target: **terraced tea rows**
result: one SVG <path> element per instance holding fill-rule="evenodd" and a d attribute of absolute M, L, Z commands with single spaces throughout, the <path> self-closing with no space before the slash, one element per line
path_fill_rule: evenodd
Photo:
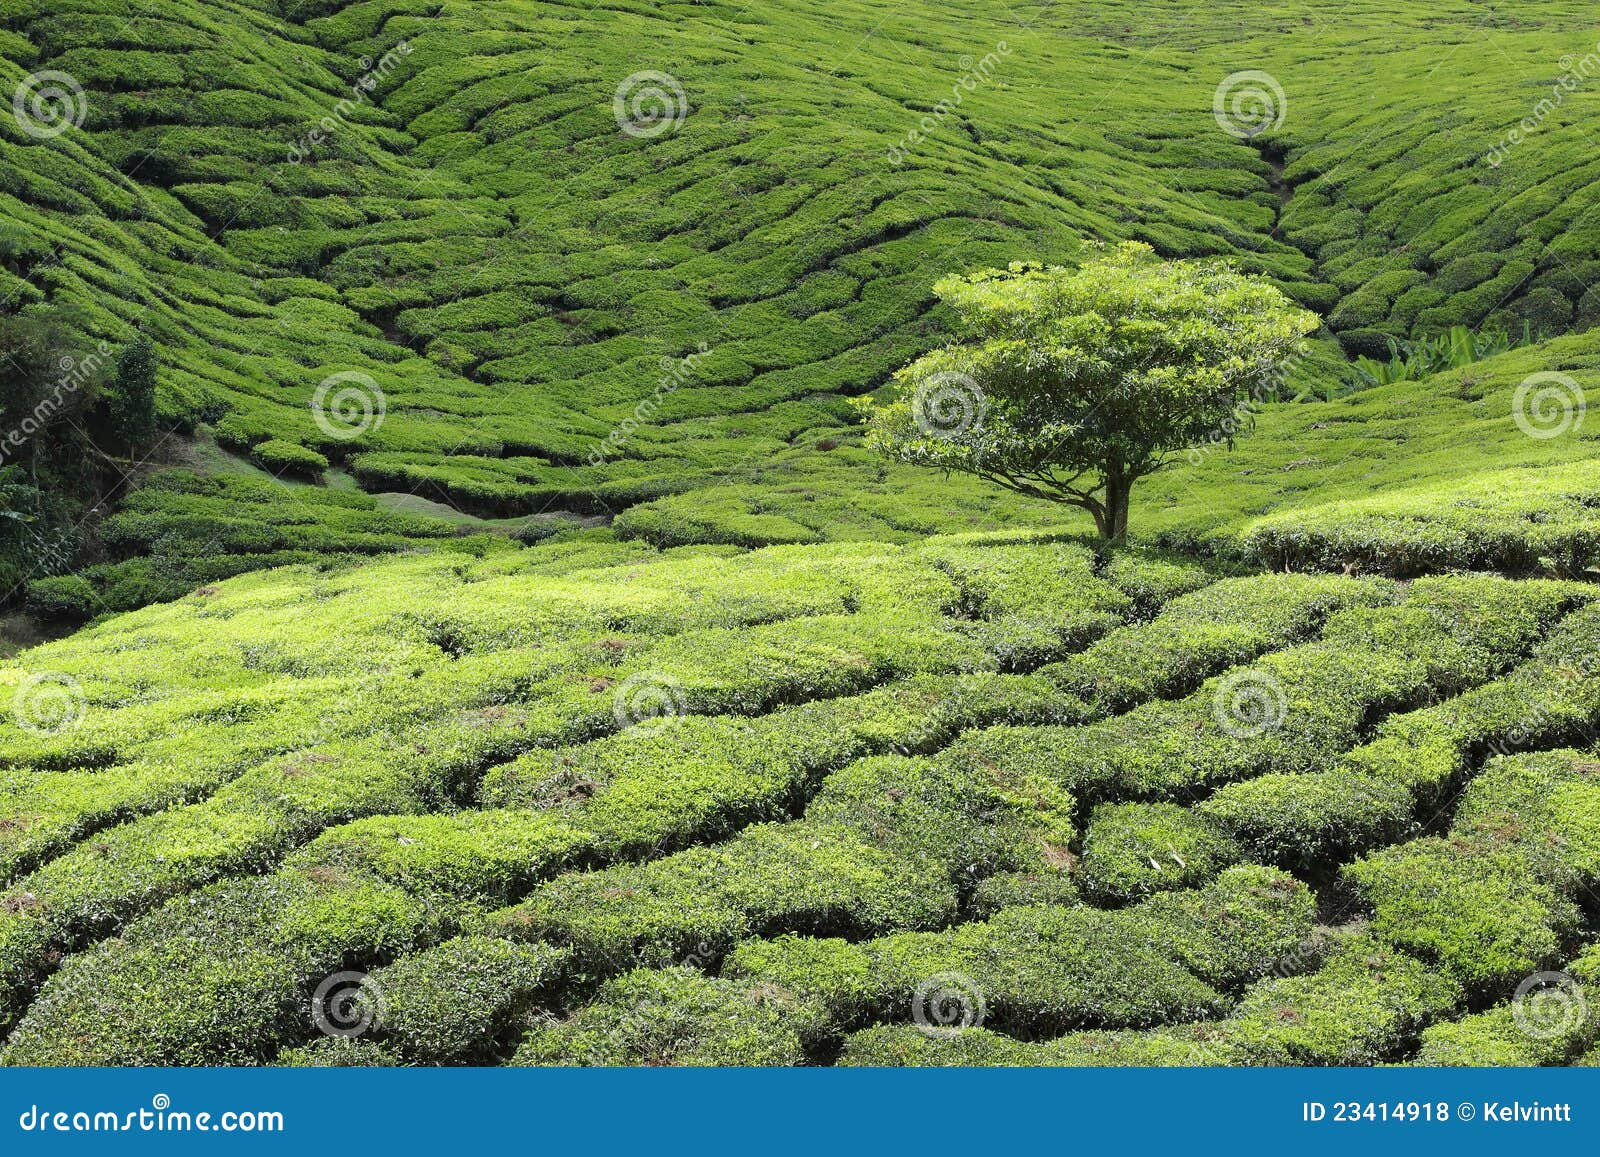
<path fill-rule="evenodd" d="M 69 76 L 62 121 L 0 122 L 1 308 L 58 312 L 89 348 L 144 328 L 161 350 L 160 417 L 181 439 L 197 431 L 285 476 L 319 475 L 327 458 L 367 491 L 436 498 L 477 516 L 629 512 L 620 529 L 659 544 L 908 540 L 924 533 L 1060 519 L 1032 503 L 884 468 L 858 449 L 847 403 L 939 339 L 931 285 L 941 273 L 1019 259 L 1070 260 L 1083 238 L 1147 240 L 1165 255 L 1229 255 L 1274 277 L 1355 350 L 1461 322 L 1554 336 L 1595 319 L 1591 165 L 1582 126 L 1598 50 L 1582 5 L 1515 5 L 1495 16 L 1464 0 L 1403 17 L 1380 5 L 1300 2 L 1265 19 L 1256 5 L 1027 5 L 998 12 L 965 1 L 936 11 L 708 5 L 669 19 L 650 6 L 608 5 L 604 19 L 546 0 L 297 4 L 280 17 L 241 0 L 146 12 L 133 3 L 11 1 L 0 8 L 0 51 L 7 85 L 44 70 Z M 362 498 L 273 489 L 297 514 L 285 519 L 239 479 L 158 486 L 112 523 L 82 611 L 135 607 L 247 569 L 331 552 L 390 550 L 449 536 L 452 525 L 393 513 Z M 1321 391 L 1343 371 L 1326 348 L 1294 380 Z M 70 548 L 5 577 L 7 588 L 70 563 Z M 1537 112 L 1537 133 L 1506 149 L 1507 132 Z M 1235 124 L 1229 94 L 1268 102 Z M 1476 566 L 1484 550 L 1428 549 Z M 1273 538 L 1255 554 L 1298 553 Z"/>
<path fill-rule="evenodd" d="M 470 1062 L 801 1062 L 861 1056 L 872 1036 L 926 1017 L 927 987 L 957 976 L 1001 1050 L 1085 1028 L 1132 1029 L 1243 1015 L 1256 985 L 1319 976 L 1308 942 L 1355 933 L 1314 930 L 1341 893 L 1330 866 L 1406 837 L 1409 816 L 1474 774 L 1490 742 L 1553 746 L 1586 733 L 1598 710 L 1589 674 L 1548 678 L 1594 649 L 1597 618 L 1587 584 L 1458 577 L 1414 582 L 1286 575 L 1220 579 L 1194 564 L 1130 551 L 1102 560 L 1073 543 L 989 535 L 923 543 L 650 554 L 630 545 L 503 547 L 475 560 L 422 555 L 330 573 L 294 568 L 243 578 L 37 650 L 4 678 L 17 689 L 6 749 L 8 887 L 0 911 L 9 1063 Z M 1524 891 L 1508 947 L 1372 1052 L 1393 1060 L 1423 1025 L 1499 996 L 1512 974 L 1568 952 L 1586 924 L 1569 900 L 1586 886 L 1559 849 L 1586 840 L 1582 771 L 1561 811 L 1561 842 L 1485 862 Z M 1376 943 L 1433 963 L 1439 936 L 1405 907 L 1406 857 L 1436 855 L 1424 839 L 1346 868 Z M 1273 843 L 1274 784 L 1326 784 L 1298 848 Z M 355 970 L 357 1038 L 322 1038 L 309 1011 L 327 982 Z M 946 1057 L 891 1032 L 882 1044 L 916 1060 Z M 1446 971 L 1471 975 L 1476 947 L 1461 941 Z M 1529 687 L 1546 699 L 1536 732 L 1523 728 Z M 1365 776 L 1382 814 L 1339 780 Z M 348 624 L 336 647 L 320 631 L 326 614 Z M 295 626 L 282 610 L 309 602 L 316 616 Z M 57 709 L 46 727 L 24 707 Z M 1464 889 L 1477 877 L 1440 867 Z"/>
<path fill-rule="evenodd" d="M 1409 15 L 1373 3 L 912 5 L 574 5 L 555 0 L 173 0 L 0 0 L 0 79 L 18 98 L 0 124 L 0 325 L 61 334 L 62 397 L 141 331 L 159 358 L 158 438 L 95 459 L 96 497 L 79 508 L 0 455 L 0 521 L 0 593 L 86 628 L 0 662 L 0 1064 L 1600 1064 L 1600 502 L 1585 391 L 1600 388 L 1594 165 L 1584 125 L 1600 70 L 1592 13 L 1580 4 L 1446 2 Z M 979 484 L 886 465 L 862 446 L 854 401 L 947 336 L 938 277 L 1018 260 L 1074 263 L 1086 242 L 1130 239 L 1264 273 L 1325 323 L 1282 384 L 1135 492 L 1134 546 L 1083 542 L 1079 516 Z M 1457 325 L 1522 340 L 1498 355 L 1421 380 L 1357 389 L 1346 357 Z M 5 393 L 0 422 L 43 420 Z"/>

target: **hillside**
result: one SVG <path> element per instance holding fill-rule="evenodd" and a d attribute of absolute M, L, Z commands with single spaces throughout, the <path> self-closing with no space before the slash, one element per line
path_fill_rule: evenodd
<path fill-rule="evenodd" d="M 75 129 L 42 139 L 0 122 L 5 308 L 63 310 L 84 343 L 125 341 L 135 323 L 159 339 L 162 423 L 264 459 L 287 478 L 282 442 L 317 451 L 369 494 L 416 494 L 480 517 L 635 512 L 620 529 L 656 541 L 783 542 L 905 537 L 1050 519 L 1036 506 L 884 468 L 855 450 L 845 397 L 870 391 L 943 329 L 929 288 L 939 273 L 1020 259 L 1070 260 L 1082 238 L 1147 240 L 1168 256 L 1224 254 L 1278 279 L 1353 350 L 1381 353 L 1385 339 L 1460 323 L 1553 335 L 1594 320 L 1593 272 L 1600 263 L 1582 115 L 1595 96 L 1581 83 L 1538 126 L 1536 144 L 1496 149 L 1567 63 L 1581 71 L 1593 40 L 1582 7 L 1446 5 L 1401 22 L 1381 7 L 1303 3 L 1263 26 L 1256 6 L 1026 6 L 999 14 L 965 3 L 933 14 L 851 4 L 812 9 L 694 5 L 665 20 L 653 6 L 608 5 L 604 21 L 558 3 L 298 3 L 287 17 L 245 3 L 184 4 L 182 21 L 117 4 L 9 2 L 0 18 L 8 83 L 45 66 L 76 78 Z M 383 551 L 449 531 L 349 493 L 263 491 L 226 474 L 203 484 L 174 478 L 108 529 L 97 586 L 115 610 L 239 571 L 332 550 Z M 1256 137 L 1225 131 L 1212 107 L 1224 77 L 1264 70 L 1285 90 Z M 656 70 L 674 78 L 661 108 L 625 93 L 621 132 L 614 100 L 631 76 Z M 1301 383 L 1322 390 L 1339 370 L 1324 352 Z M 189 462 L 171 439 L 152 458 Z"/>
<path fill-rule="evenodd" d="M 1600 963 L 1600 471 L 1585 398 L 1600 390 L 1600 234 L 1589 136 L 1600 50 L 1586 6 L 1447 2 L 1407 16 L 1373 4 L 836 5 L 275 0 L 0 0 L 0 85 L 67 75 L 66 124 L 0 115 L 0 321 L 48 319 L 74 366 L 149 334 L 159 354 L 156 436 L 137 453 L 104 456 L 94 494 L 0 526 L 0 582 L 60 637 L 0 659 L 0 1064 L 1600 1064 Z M 1088 242 L 1128 239 L 1262 273 L 1324 322 L 1277 398 L 1241 411 L 1235 439 L 1199 446 L 1138 486 L 1129 544 L 1100 544 L 1079 512 L 883 460 L 865 448 L 853 403 L 950 333 L 932 286 L 943 274 L 1027 260 L 1074 264 Z M 1510 335 L 1508 351 L 1418 379 L 1370 386 L 1349 360 L 1455 327 Z M 1272 108 L 1246 133 L 1224 97 L 1238 73 L 1267 73 Z M 1524 1000 L 1534 977 L 1560 972 L 1554 1003 Z"/>

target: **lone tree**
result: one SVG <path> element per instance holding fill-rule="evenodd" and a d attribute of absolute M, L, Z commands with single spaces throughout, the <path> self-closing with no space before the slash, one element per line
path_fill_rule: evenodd
<path fill-rule="evenodd" d="M 1219 261 L 1160 261 L 1146 244 L 1131 242 L 1107 248 L 1076 269 L 1023 264 L 942 279 L 934 291 L 958 313 L 967 339 L 929 353 L 896 373 L 887 403 L 864 402 L 869 444 L 896 461 L 973 474 L 1026 495 L 1077 505 L 1091 512 L 1102 539 L 1125 538 L 1132 485 L 1179 451 L 1232 433 L 1242 401 L 1275 388 L 1281 364 L 1320 322 L 1264 279 L 1242 273 Z"/>

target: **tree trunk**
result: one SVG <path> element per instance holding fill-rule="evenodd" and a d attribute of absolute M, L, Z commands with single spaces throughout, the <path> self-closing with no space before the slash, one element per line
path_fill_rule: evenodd
<path fill-rule="evenodd" d="M 1132 480 L 1126 478 L 1119 472 L 1108 472 L 1106 479 L 1105 517 L 1097 520 L 1101 537 L 1109 541 L 1120 542 L 1127 538 L 1129 502 L 1131 496 Z"/>

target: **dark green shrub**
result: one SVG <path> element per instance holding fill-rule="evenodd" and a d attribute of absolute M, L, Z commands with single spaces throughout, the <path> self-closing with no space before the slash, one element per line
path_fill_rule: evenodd
<path fill-rule="evenodd" d="M 972 913 L 979 918 L 991 917 L 1003 908 L 1053 905 L 1070 907 L 1079 901 L 1078 889 L 1072 875 L 1066 870 L 1041 871 L 1014 871 L 1000 872 L 981 880 L 973 891 L 969 904 Z"/>
<path fill-rule="evenodd" d="M 111 380 L 104 394 L 113 431 L 124 444 L 136 449 L 147 444 L 154 437 L 158 359 L 155 344 L 145 332 L 139 332 L 119 354 Z"/>
<path fill-rule="evenodd" d="M 1231 1003 L 1221 990 L 1242 986 L 1294 951 L 1311 930 L 1314 904 L 1309 890 L 1287 875 L 1258 867 L 1230 868 L 1204 889 L 1166 894 L 1113 913 L 1089 908 L 1031 907 L 1002 909 L 987 921 L 960 925 L 943 932 L 906 933 L 862 943 L 794 938 L 746 942 L 727 958 L 722 975 L 756 984 L 774 984 L 824 1011 L 829 1025 L 846 1030 L 874 1018 L 901 1022 L 930 1016 L 933 1005 L 948 1006 L 935 1019 L 948 1025 L 958 1006 L 964 1019 L 1027 1037 L 1045 1036 L 1079 1026 L 1140 1026 L 1218 1014 Z"/>
<path fill-rule="evenodd" d="M 1343 868 L 1344 877 L 1373 908 L 1373 933 L 1388 943 L 1438 964 L 1470 990 L 1479 993 L 1501 992 L 1554 959 L 1565 936 L 1578 925 L 1578 911 L 1547 883 L 1532 877 L 1525 856 L 1487 844 L 1430 837 L 1370 855 Z"/>
<path fill-rule="evenodd" d="M 91 584 L 78 574 L 34 579 L 27 584 L 27 610 L 42 618 L 84 622 L 100 613 L 103 608 L 102 600 Z"/>
<path fill-rule="evenodd" d="M 1348 936 L 1321 967 L 1312 959 L 1307 974 L 1270 977 L 1250 988 L 1226 1018 L 1138 1031 L 1078 1032 L 1040 1043 L 1028 1043 L 975 1027 L 940 1038 L 907 1026 L 879 1027 L 848 1037 L 840 1063 L 858 1065 L 1192 1066 L 1243 1065 L 1369 1065 L 1396 1058 L 1415 1040 L 1418 1029 L 1447 1012 L 1460 998 L 1460 989 L 1413 958 L 1386 948 L 1364 935 Z"/>
<path fill-rule="evenodd" d="M 1484 1011 L 1427 1028 L 1415 1064 L 1447 1066 L 1544 1066 L 1572 1064 L 1600 1035 L 1600 949 L 1593 946 L 1559 971 L 1523 991 L 1521 985 L 1512 999 Z"/>
<path fill-rule="evenodd" d="M 251 449 L 251 458 L 263 468 L 276 475 L 288 474 L 303 477 L 316 477 L 329 467 L 329 460 L 320 453 L 295 443 L 280 439 L 270 439 L 254 445 Z"/>
<path fill-rule="evenodd" d="M 1394 1057 L 1412 1041 L 1421 1027 L 1445 1014 L 1462 998 L 1456 982 L 1413 958 L 1364 935 L 1355 937 L 1336 951 L 1322 967 L 1305 975 L 1267 979 L 1248 991 L 1226 1021 L 1218 1025 L 1220 1063 L 1288 1065 L 1369 1065 Z"/>
<path fill-rule="evenodd" d="M 1342 766 L 1317 774 L 1269 774 L 1223 787 L 1195 809 L 1235 839 L 1254 858 L 1305 873 L 1321 872 L 1357 852 L 1400 838 L 1413 818 L 1414 796 L 1403 784 Z"/>

